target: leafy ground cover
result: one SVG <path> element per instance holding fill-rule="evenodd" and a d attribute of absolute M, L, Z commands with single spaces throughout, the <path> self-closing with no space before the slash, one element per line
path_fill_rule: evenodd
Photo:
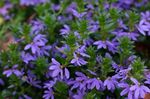
<path fill-rule="evenodd" d="M 149 99 L 150 87 L 150 42 L 150 0 L 1 0 L 0 3 L 0 99 L 75 99 L 144 99 L 142 98 Z"/>

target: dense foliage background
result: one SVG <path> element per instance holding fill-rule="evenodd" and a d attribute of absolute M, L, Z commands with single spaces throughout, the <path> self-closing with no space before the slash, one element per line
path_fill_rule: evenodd
<path fill-rule="evenodd" d="M 148 0 L 1 0 L 0 3 L 0 74 L 0 99 L 79 99 L 143 99 L 150 91 L 150 46 L 150 1 Z"/>

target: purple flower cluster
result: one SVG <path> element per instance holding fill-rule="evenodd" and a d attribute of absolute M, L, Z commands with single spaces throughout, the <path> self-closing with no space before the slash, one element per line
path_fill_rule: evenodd
<path fill-rule="evenodd" d="M 4 18 L 5 19 L 7 20 L 10 19 L 11 16 L 9 14 L 9 10 L 14 6 L 12 4 L 8 3 L 7 3 L 2 7 L 0 7 L 0 16 L 1 14 Z"/>
<path fill-rule="evenodd" d="M 119 0 L 115 1 L 103 0 L 85 0 L 80 2 L 74 1 L 56 0 L 20 0 L 18 4 L 22 7 L 33 10 L 33 13 L 37 13 L 33 19 L 28 23 L 29 28 L 20 28 L 14 29 L 19 39 L 21 36 L 21 40 L 9 47 L 8 53 L 0 52 L 0 55 L 7 54 L 0 58 L 0 68 L 2 64 L 2 75 L 0 75 L 0 86 L 7 86 L 7 88 L 3 89 L 2 93 L 8 93 L 13 97 L 21 99 L 43 98 L 46 99 L 94 99 L 121 99 L 123 96 L 127 99 L 143 99 L 147 93 L 150 93 L 150 73 L 149 69 L 145 64 L 149 66 L 149 62 L 141 60 L 141 54 L 133 47 L 138 42 L 150 36 L 150 11 L 141 12 L 141 10 L 136 14 L 130 9 L 140 9 L 149 0 L 136 1 L 138 0 Z M 4 16 L 8 14 L 8 9 L 12 9 L 12 5 L 7 4 L 0 8 L 0 14 Z M 141 14 L 140 18 L 136 18 L 137 14 Z M 37 10 L 44 11 L 39 14 Z M 25 12 L 28 14 L 20 14 L 23 16 L 31 13 Z M 19 21 L 18 17 L 15 21 Z M 27 29 L 29 33 L 26 33 Z"/>
<path fill-rule="evenodd" d="M 55 77 L 60 76 L 61 79 L 66 78 L 68 79 L 70 76 L 69 70 L 66 68 L 65 68 L 58 62 L 54 59 L 52 57 L 52 63 L 50 67 L 49 68 L 50 71 L 52 71 L 52 77 Z"/>
<path fill-rule="evenodd" d="M 5 75 L 7 76 L 5 77 L 8 77 L 12 75 L 13 74 L 17 76 L 21 76 L 22 75 L 21 71 L 20 71 L 17 69 L 18 65 L 14 65 L 12 68 L 12 69 L 5 70 L 3 73 Z"/>
<path fill-rule="evenodd" d="M 141 34 L 150 36 L 150 21 L 149 23 L 150 19 L 150 12 L 148 11 L 144 13 L 141 13 L 142 18 L 141 19 L 141 20 L 138 25 L 137 27 L 139 31 Z"/>
<path fill-rule="evenodd" d="M 31 5 L 35 5 L 48 2 L 50 0 L 20 0 L 20 5 L 26 5 L 27 6 Z"/>

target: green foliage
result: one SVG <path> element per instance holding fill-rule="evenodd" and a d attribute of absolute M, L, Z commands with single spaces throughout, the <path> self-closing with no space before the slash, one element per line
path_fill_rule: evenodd
<path fill-rule="evenodd" d="M 145 66 L 143 61 L 139 58 L 138 58 L 134 60 L 131 65 L 132 67 L 132 73 L 133 77 L 139 80 L 140 81 L 142 81 L 144 76 L 144 74 L 143 74 Z"/>
<path fill-rule="evenodd" d="M 97 55 L 92 53 L 96 53 L 96 51 L 94 47 L 91 46 L 87 48 L 87 53 L 90 57 L 88 60 L 88 67 L 90 70 L 94 70 L 94 68 L 93 68 L 96 64 L 96 59 L 95 61 L 96 57 L 96 56 Z"/>
<path fill-rule="evenodd" d="M 76 38 L 74 34 L 72 33 L 71 32 L 68 36 L 67 38 L 66 36 L 66 45 L 67 43 L 70 47 L 74 47 L 76 42 Z"/>
<path fill-rule="evenodd" d="M 102 95 L 102 92 L 95 90 L 93 90 L 91 91 L 85 95 L 84 99 L 101 99 Z"/>
<path fill-rule="evenodd" d="M 39 76 L 39 77 L 44 75 L 47 70 L 48 64 L 48 62 L 46 58 L 44 57 L 40 57 L 36 59 L 38 60 L 35 61 L 35 66 L 36 66 L 34 70 L 32 70 L 36 73 L 35 74 Z"/>
<path fill-rule="evenodd" d="M 62 82 L 57 82 L 55 86 L 54 85 L 54 89 L 58 92 L 56 95 L 56 96 L 58 99 L 61 98 L 62 99 L 66 99 L 68 95 L 68 85 L 67 87 L 66 83 Z"/>
<path fill-rule="evenodd" d="M 133 43 L 129 38 L 125 37 L 124 37 L 120 39 L 119 40 L 120 43 L 119 48 L 119 52 L 120 60 L 120 64 L 123 64 L 124 63 L 124 59 L 125 61 L 130 55 L 134 54 L 133 49 L 134 48 Z"/>
<path fill-rule="evenodd" d="M 102 58 L 102 61 L 100 65 L 101 69 L 101 75 L 102 79 L 106 78 L 108 75 L 109 74 L 113 72 L 112 65 L 111 67 L 112 63 L 112 62 L 110 58 L 104 57 L 106 58 Z"/>
<path fill-rule="evenodd" d="M 18 52 L 18 46 L 15 44 L 10 44 L 9 47 L 9 51 L 2 51 L 0 55 L 1 59 L 3 62 L 2 61 L 2 66 L 5 66 L 9 63 L 10 68 L 11 67 L 17 63 L 20 63 L 21 62 L 20 57 L 20 52 Z"/>
<path fill-rule="evenodd" d="M 127 23 L 130 29 L 130 31 L 134 31 L 135 29 L 135 25 L 138 21 L 139 20 L 139 16 L 136 12 L 132 11 L 129 11 L 128 16 L 129 16 L 129 20 L 128 23 Z"/>

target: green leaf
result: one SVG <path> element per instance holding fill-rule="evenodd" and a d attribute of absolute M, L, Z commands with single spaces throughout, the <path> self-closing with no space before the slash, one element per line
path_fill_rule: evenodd
<path fill-rule="evenodd" d="M 102 61 L 101 65 L 100 63 L 101 71 L 102 75 L 101 73 L 102 77 L 103 78 L 107 77 L 109 73 L 113 72 L 114 70 L 113 71 L 111 64 L 112 66 L 112 60 L 109 58 L 103 58 Z"/>
<path fill-rule="evenodd" d="M 133 42 L 127 37 L 122 37 L 124 38 L 120 38 L 119 41 L 120 45 L 119 46 L 119 50 L 120 60 L 120 64 L 123 64 L 123 61 L 127 59 L 127 58 L 133 54 L 134 54 L 133 48 L 134 48 Z"/>
<path fill-rule="evenodd" d="M 85 95 L 84 99 L 101 99 L 103 93 L 94 89 L 92 90 Z"/>
<path fill-rule="evenodd" d="M 45 75 L 43 74 L 46 72 L 48 65 L 47 59 L 44 57 L 40 57 L 38 58 L 37 58 L 36 62 L 35 60 L 36 68 L 34 70 L 35 73 L 39 76 Z"/>
<path fill-rule="evenodd" d="M 67 87 L 66 83 L 62 82 L 57 82 L 55 86 L 54 87 L 56 91 L 67 96 L 68 92 L 68 85 Z"/>
<path fill-rule="evenodd" d="M 66 44 L 67 44 L 72 47 L 75 46 L 76 40 L 76 38 L 74 34 L 72 33 L 71 32 L 68 36 L 67 38 L 66 36 Z"/>
<path fill-rule="evenodd" d="M 95 47 L 89 46 L 91 47 L 89 47 L 86 49 L 87 53 L 90 57 L 88 60 L 88 68 L 91 70 L 95 69 L 93 68 L 96 64 L 96 59 L 95 61 L 96 57 L 96 56 L 97 55 L 92 53 L 96 53 Z"/>
<path fill-rule="evenodd" d="M 144 70 L 144 66 L 145 68 L 144 63 L 145 62 L 141 62 L 143 61 L 139 58 L 138 58 L 134 60 L 131 65 L 132 65 L 132 73 L 133 77 L 137 78 L 138 80 L 142 80 L 144 76 L 144 72 L 143 74 Z"/>

